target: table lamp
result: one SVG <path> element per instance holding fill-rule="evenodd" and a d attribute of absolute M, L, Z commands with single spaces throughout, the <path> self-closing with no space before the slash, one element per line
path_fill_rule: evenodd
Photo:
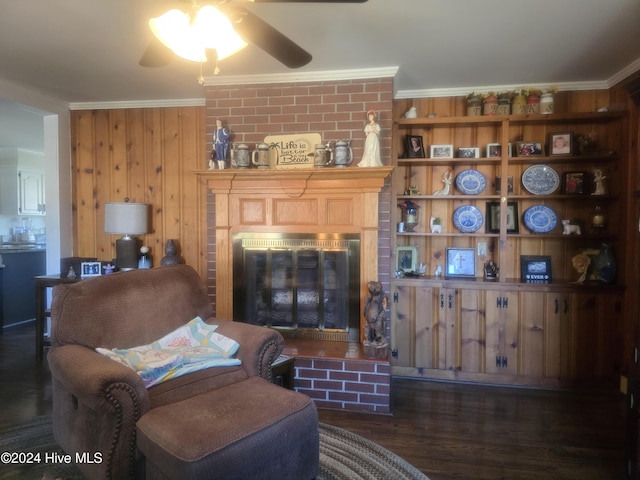
<path fill-rule="evenodd" d="M 126 202 L 113 202 L 105 203 L 105 233 L 116 234 L 123 234 L 122 238 L 116 241 L 116 267 L 120 270 L 130 270 L 138 268 L 138 239 L 132 236 L 148 233 L 148 204 L 132 203 Z"/>

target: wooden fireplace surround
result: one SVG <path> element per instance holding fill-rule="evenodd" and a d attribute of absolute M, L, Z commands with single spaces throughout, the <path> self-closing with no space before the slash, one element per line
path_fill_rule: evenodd
<path fill-rule="evenodd" d="M 305 169 L 235 169 L 195 171 L 214 195 L 215 215 L 216 293 L 216 316 L 233 319 L 233 234 L 243 232 L 316 233 L 360 233 L 360 294 L 361 312 L 368 294 L 367 281 L 378 280 L 378 195 L 394 167 L 376 167 L 366 168 L 351 167 L 347 168 Z M 361 318 L 361 336 L 365 329 Z"/>

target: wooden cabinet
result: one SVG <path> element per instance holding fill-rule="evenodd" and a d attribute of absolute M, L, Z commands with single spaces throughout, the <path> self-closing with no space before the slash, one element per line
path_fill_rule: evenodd
<path fill-rule="evenodd" d="M 45 215 L 44 168 L 42 155 L 15 148 L 0 148 L 0 214 L 9 215 Z"/>
<path fill-rule="evenodd" d="M 418 206 L 418 224 L 410 231 L 398 229 L 391 241 L 394 247 L 415 247 L 418 262 L 427 264 L 427 275 L 399 278 L 392 282 L 396 304 L 392 305 L 392 370 L 401 375 L 513 384 L 554 385 L 596 380 L 613 386 L 621 369 L 620 353 L 623 285 L 576 285 L 579 275 L 572 265 L 572 257 L 586 250 L 597 251 L 605 241 L 624 254 L 626 238 L 623 208 L 627 197 L 625 128 L 627 112 L 597 112 L 543 115 L 460 117 L 443 115 L 432 118 L 398 119 L 394 124 L 394 143 L 397 155 L 392 184 L 392 201 L 399 206 L 412 202 Z M 476 265 L 469 283 L 447 276 L 447 248 L 469 249 Z M 520 280 L 523 256 L 549 257 L 552 281 L 536 283 Z M 552 135 L 569 134 L 574 141 L 571 153 L 555 154 L 550 147 Z M 406 152 L 407 139 L 418 136 L 422 140 L 426 158 L 417 158 Z M 472 211 L 480 217 L 479 226 L 467 230 L 460 222 L 460 211 Z M 489 260 L 499 265 L 498 279 L 485 281 L 483 266 Z M 592 151 L 579 151 L 578 137 L 597 138 L 597 148 Z M 561 222 L 564 218 L 580 224 L 581 234 L 566 235 Z M 530 182 L 524 172 L 540 174 L 543 167 L 553 180 Z M 605 175 L 605 192 L 595 189 L 594 176 L 598 170 Z M 544 211 L 545 229 L 533 224 L 531 212 Z M 606 227 L 595 226 L 593 220 L 596 210 L 607 217 Z M 403 208 L 391 208 L 395 225 L 403 221 Z M 521 143 L 537 144 L 541 150 L 527 155 Z M 441 231 L 432 231 L 430 219 L 441 218 Z M 435 151 L 440 145 L 453 154 L 440 158 Z M 464 147 L 478 156 L 470 158 L 457 150 Z M 463 183 L 469 175 L 472 188 Z M 445 275 L 433 274 L 438 267 Z"/>

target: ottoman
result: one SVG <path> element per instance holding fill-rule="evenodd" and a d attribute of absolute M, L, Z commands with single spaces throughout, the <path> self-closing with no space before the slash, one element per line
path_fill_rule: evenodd
<path fill-rule="evenodd" d="M 272 384 L 262 378 L 254 376 L 239 382 L 174 403 L 151 409 L 137 421 L 137 447 L 146 458 L 146 479 L 230 479 L 297 480 L 312 479 L 318 474 L 319 458 L 319 433 L 316 407 L 308 396 Z"/>

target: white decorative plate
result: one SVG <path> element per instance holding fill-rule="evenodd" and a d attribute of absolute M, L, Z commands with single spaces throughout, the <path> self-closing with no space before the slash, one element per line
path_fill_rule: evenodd
<path fill-rule="evenodd" d="M 467 233 L 471 233 L 477 231 L 483 224 L 483 214 L 475 207 L 470 205 L 466 205 L 458 208 L 454 211 L 453 218 L 454 225 L 462 232 Z"/>
<path fill-rule="evenodd" d="M 522 183 L 526 190 L 535 195 L 547 195 L 552 193 L 560 186 L 560 179 L 558 173 L 552 168 L 546 165 L 534 165 L 525 170 L 522 175 Z"/>
<path fill-rule="evenodd" d="M 536 205 L 527 209 L 524 213 L 523 220 L 528 229 L 535 233 L 545 233 L 549 232 L 555 228 L 557 224 L 557 217 L 554 211 L 550 208 L 544 205 Z"/>
<path fill-rule="evenodd" d="M 486 180 L 483 174 L 474 169 L 469 169 L 461 172 L 456 176 L 456 186 L 462 193 L 470 195 L 476 195 L 482 192 L 486 186 Z"/>

